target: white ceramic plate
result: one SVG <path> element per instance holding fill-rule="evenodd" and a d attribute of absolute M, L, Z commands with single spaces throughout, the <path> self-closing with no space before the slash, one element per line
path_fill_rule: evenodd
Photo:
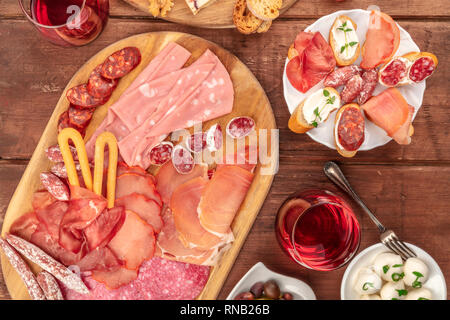
<path fill-rule="evenodd" d="M 357 275 L 357 271 L 361 268 L 370 266 L 377 255 L 384 252 L 390 252 L 390 250 L 380 243 L 378 243 L 367 248 L 357 255 L 348 266 L 343 276 L 341 284 L 341 300 L 358 300 L 359 298 L 358 294 L 354 291 L 353 286 Z M 447 300 L 447 295 L 446 282 L 441 270 L 435 260 L 427 253 L 425 251 L 414 245 L 406 243 L 429 268 L 429 278 L 422 287 L 429 289 L 432 292 L 433 300 Z"/>
<path fill-rule="evenodd" d="M 312 289 L 305 283 L 303 281 L 276 273 L 268 269 L 262 262 L 259 262 L 253 266 L 235 286 L 226 299 L 227 300 L 232 300 L 240 293 L 249 291 L 252 286 L 257 282 L 262 281 L 275 280 L 280 288 L 281 292 L 288 292 L 292 294 L 294 300 L 316 300 L 316 297 Z"/>
<path fill-rule="evenodd" d="M 365 35 L 368 27 L 370 11 L 358 9 L 339 11 L 321 18 L 305 29 L 305 31 L 320 32 L 327 41 L 329 36 L 329 31 L 337 16 L 341 15 L 345 15 L 351 18 L 357 25 L 357 33 L 362 45 L 365 40 Z M 311 93 L 323 87 L 323 80 L 304 94 L 295 89 L 290 83 L 286 75 L 286 66 L 288 61 L 287 59 L 283 74 L 283 80 L 284 96 L 291 114 L 299 104 Z M 360 150 L 369 150 L 385 144 L 392 140 L 385 132 L 385 131 L 366 119 L 365 134 L 365 141 L 361 146 Z M 333 130 L 336 112 L 334 112 L 325 123 L 320 124 L 319 127 L 312 129 L 306 133 L 314 140 L 325 145 L 330 148 L 335 149 Z M 398 88 L 409 104 L 415 108 L 414 118 L 422 104 L 423 97 L 426 85 L 424 81 L 418 84 L 402 86 Z M 399 48 L 395 55 L 402 55 L 412 51 L 420 51 L 419 47 L 415 44 L 408 32 L 399 26 L 401 39 Z M 377 95 L 387 88 L 379 84 L 372 95 Z M 361 55 L 355 63 L 359 65 L 361 61 Z"/>

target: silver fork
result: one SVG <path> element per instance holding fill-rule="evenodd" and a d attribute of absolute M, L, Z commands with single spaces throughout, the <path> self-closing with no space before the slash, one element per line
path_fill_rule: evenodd
<path fill-rule="evenodd" d="M 387 230 L 382 224 L 375 216 L 367 207 L 352 188 L 344 175 L 337 164 L 331 161 L 325 163 L 324 168 L 325 175 L 333 182 L 342 189 L 357 202 L 364 211 L 368 214 L 371 219 L 376 225 L 381 233 L 380 238 L 381 242 L 388 248 L 397 254 L 401 256 L 403 260 L 413 257 L 417 256 L 414 251 L 409 248 L 404 242 L 400 240 L 392 230 Z"/>

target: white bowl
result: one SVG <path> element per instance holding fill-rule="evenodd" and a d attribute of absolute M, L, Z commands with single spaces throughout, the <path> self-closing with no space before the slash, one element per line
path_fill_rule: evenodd
<path fill-rule="evenodd" d="M 292 294 L 294 300 L 316 300 L 316 297 L 312 289 L 305 283 L 303 281 L 276 273 L 268 269 L 262 262 L 259 262 L 251 268 L 235 286 L 226 299 L 227 300 L 232 300 L 240 293 L 249 291 L 253 284 L 260 281 L 264 282 L 270 280 L 275 280 L 282 292 L 288 292 Z"/>
<path fill-rule="evenodd" d="M 378 243 L 367 248 L 357 255 L 348 266 L 343 276 L 341 284 L 341 300 L 358 300 L 359 298 L 358 294 L 354 291 L 353 286 L 357 273 L 360 268 L 370 266 L 377 255 L 383 252 L 390 252 L 390 250 L 382 244 Z M 429 268 L 429 278 L 422 287 L 429 289 L 432 292 L 433 300 L 447 300 L 447 291 L 446 282 L 442 272 L 437 263 L 428 253 L 414 245 L 407 243 L 408 246 L 416 253 L 418 258 L 422 260 Z"/>

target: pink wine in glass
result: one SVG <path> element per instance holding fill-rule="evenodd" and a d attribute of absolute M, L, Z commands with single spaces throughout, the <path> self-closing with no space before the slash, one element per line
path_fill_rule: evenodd
<path fill-rule="evenodd" d="M 64 46 L 80 46 L 91 42 L 100 34 L 107 22 L 109 11 L 109 0 L 27 0 L 29 1 L 18 0 L 24 12 L 30 20 L 45 38 L 56 44 Z"/>
<path fill-rule="evenodd" d="M 350 260 L 358 249 L 360 240 L 360 228 L 357 220 L 350 206 L 340 197 L 326 190 L 308 190 L 296 194 L 288 198 L 279 209 L 276 220 L 276 236 L 281 246 L 291 259 L 305 267 L 316 270 L 323 271 L 333 270 L 342 266 Z"/>

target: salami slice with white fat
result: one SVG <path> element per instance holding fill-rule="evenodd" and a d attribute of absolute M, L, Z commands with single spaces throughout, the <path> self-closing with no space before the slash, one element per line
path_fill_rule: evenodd
<path fill-rule="evenodd" d="M 337 88 L 338 87 L 346 84 L 354 75 L 359 74 L 360 74 L 362 69 L 359 67 L 355 65 L 350 65 L 352 66 L 347 66 L 339 68 L 335 70 L 329 74 L 327 76 L 324 80 L 324 86 L 327 87 Z"/>
<path fill-rule="evenodd" d="M 243 116 L 241 117 L 236 117 L 230 120 L 228 124 L 227 123 L 226 131 L 229 136 L 235 139 L 238 139 L 243 138 L 249 135 L 255 128 L 255 122 L 251 117 Z"/>
<path fill-rule="evenodd" d="M 354 74 L 356 75 L 352 76 L 345 86 L 341 93 L 341 98 L 342 102 L 347 103 L 351 102 L 352 101 L 357 98 L 362 89 L 363 80 L 359 74 Z"/>
<path fill-rule="evenodd" d="M 360 94 L 359 92 L 358 100 L 358 104 L 361 105 L 365 103 L 368 99 L 372 97 L 373 92 L 375 89 L 378 82 L 378 74 L 376 70 L 372 69 L 373 70 L 368 70 L 363 73 L 362 78 L 362 88 Z"/>
<path fill-rule="evenodd" d="M 150 161 L 151 164 L 156 165 L 162 165 L 164 164 L 171 159 L 173 149 L 173 145 L 172 143 L 167 141 L 164 141 L 152 148 L 149 153 Z"/>
<path fill-rule="evenodd" d="M 41 271 L 37 276 L 36 278 L 38 282 L 44 293 L 47 300 L 64 300 L 63 296 L 58 283 L 54 277 L 49 273 L 45 271 Z"/>
<path fill-rule="evenodd" d="M 58 177 L 52 173 L 48 172 L 44 172 L 40 174 L 40 179 L 43 186 L 47 189 L 49 193 L 57 199 L 63 201 L 68 201 L 70 196 L 69 195 L 69 190 L 67 186 Z"/>
<path fill-rule="evenodd" d="M 379 82 L 388 87 L 393 87 L 403 83 L 407 76 L 409 60 L 401 58 L 397 58 L 392 60 L 385 66 L 380 70 L 379 75 L 380 73 Z"/>
<path fill-rule="evenodd" d="M 186 139 L 186 148 L 191 152 L 195 153 L 199 153 L 204 149 L 206 148 L 207 144 L 207 134 L 203 132 L 198 132 L 193 134 Z"/>
<path fill-rule="evenodd" d="M 48 159 L 53 162 L 62 162 L 64 161 L 60 148 L 58 144 L 57 144 L 47 148 L 45 152 Z M 78 160 L 77 152 L 75 147 L 71 146 L 69 146 L 72 156 L 74 160 Z"/>
<path fill-rule="evenodd" d="M 434 60 L 427 56 L 415 60 L 409 70 L 408 76 L 410 80 L 416 83 L 424 80 L 430 76 L 434 71 L 436 66 L 435 65 Z"/>
<path fill-rule="evenodd" d="M 222 147 L 223 141 L 223 133 L 220 124 L 216 124 L 212 126 L 211 126 L 206 133 L 206 143 L 209 151 L 213 152 L 218 150 Z"/>
<path fill-rule="evenodd" d="M 51 173 L 62 179 L 67 179 L 68 177 L 66 168 L 64 162 L 58 162 L 50 168 Z M 77 172 L 81 172 L 81 166 L 79 162 L 78 161 L 74 161 Z"/>
<path fill-rule="evenodd" d="M 186 148 L 181 145 L 178 145 L 174 147 L 172 154 L 172 162 L 174 167 L 177 171 L 178 173 L 182 174 L 186 174 L 191 173 L 193 169 L 195 164 L 192 155 Z"/>

